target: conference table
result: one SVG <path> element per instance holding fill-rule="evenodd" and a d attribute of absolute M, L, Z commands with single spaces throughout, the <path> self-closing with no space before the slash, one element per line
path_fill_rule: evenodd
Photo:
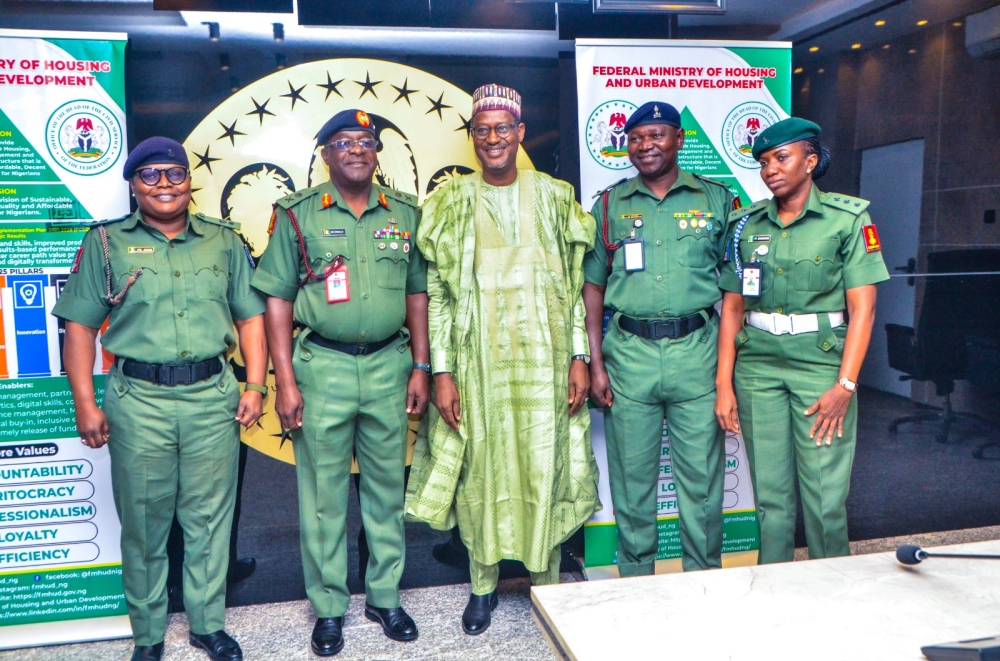
<path fill-rule="evenodd" d="M 922 659 L 921 646 L 1000 635 L 1000 561 L 929 558 L 914 566 L 901 565 L 892 552 L 831 559 L 536 587 L 531 588 L 533 617 L 558 658 L 576 661 L 644 660 L 725 661 L 763 660 L 910 661 Z M 1000 540 L 927 549 L 944 553 L 1000 554 Z"/>

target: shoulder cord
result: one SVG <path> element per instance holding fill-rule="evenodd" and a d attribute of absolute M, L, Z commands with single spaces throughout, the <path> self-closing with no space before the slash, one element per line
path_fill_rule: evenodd
<path fill-rule="evenodd" d="M 611 274 L 614 256 L 614 252 L 620 247 L 618 244 L 609 242 L 609 226 L 608 211 L 610 192 L 609 190 L 605 190 L 602 195 L 603 214 L 602 237 L 608 252 L 608 273 Z"/>
<path fill-rule="evenodd" d="M 343 263 L 343 257 L 339 254 L 324 271 L 323 275 L 318 275 L 312 269 L 308 257 L 304 238 L 300 226 L 294 213 L 291 209 L 285 209 L 296 234 L 306 273 L 305 277 L 298 283 L 299 288 L 303 286 L 311 280 L 326 280 L 333 272 L 341 267 Z"/>
<path fill-rule="evenodd" d="M 131 287 L 143 273 L 143 268 L 136 269 L 128 278 L 121 291 L 117 294 L 112 295 L 112 274 L 109 244 L 105 226 L 101 225 L 97 227 L 101 240 L 105 264 L 106 286 L 106 295 L 105 300 L 113 307 L 118 306 L 124 298 L 126 294 Z"/>
<path fill-rule="evenodd" d="M 733 257 L 735 264 L 736 274 L 738 278 L 742 278 L 742 263 L 739 250 L 739 243 L 741 234 L 750 217 L 749 213 L 741 219 L 737 225 L 735 230 L 732 244 L 733 252 Z"/>

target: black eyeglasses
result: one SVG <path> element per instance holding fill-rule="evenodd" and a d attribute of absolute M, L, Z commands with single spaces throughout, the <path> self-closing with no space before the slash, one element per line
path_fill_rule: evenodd
<path fill-rule="evenodd" d="M 186 179 L 188 175 L 188 169 L 181 166 L 166 168 L 158 168 L 150 167 L 138 169 L 135 174 L 137 174 L 142 182 L 151 186 L 158 184 L 161 179 L 161 173 L 165 175 L 167 180 L 170 184 L 177 185 L 183 183 Z"/>
<path fill-rule="evenodd" d="M 339 151 L 347 151 L 353 149 L 354 145 L 359 145 L 363 151 L 370 151 L 376 149 L 380 143 L 374 139 L 362 139 L 358 140 L 344 139 L 339 139 L 324 146 L 328 148 L 331 147 Z"/>
<path fill-rule="evenodd" d="M 491 131 L 495 132 L 499 138 L 504 139 L 508 137 L 512 132 L 519 127 L 515 124 L 501 124 L 495 127 L 483 126 L 477 126 L 472 129 L 472 133 L 477 139 L 484 140 L 490 135 Z"/>

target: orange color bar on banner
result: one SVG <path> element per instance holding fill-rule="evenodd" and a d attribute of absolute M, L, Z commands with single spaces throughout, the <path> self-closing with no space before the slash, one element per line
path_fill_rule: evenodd
<path fill-rule="evenodd" d="M 2 297 L 0 297 L 0 379 L 10 378 L 7 361 L 7 349 L 6 344 L 7 342 L 5 334 L 3 316 L 3 306 Z M 0 275 L 0 291 L 6 286 L 6 278 Z"/>
<path fill-rule="evenodd" d="M 103 345 L 101 346 L 102 360 L 102 373 L 107 374 L 113 365 L 115 360 L 114 355 L 104 349 Z M 109 318 L 106 318 L 100 329 L 102 335 L 109 329 Z"/>

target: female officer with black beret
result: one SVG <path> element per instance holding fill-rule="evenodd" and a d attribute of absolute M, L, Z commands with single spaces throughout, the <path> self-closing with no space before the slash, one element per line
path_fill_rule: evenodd
<path fill-rule="evenodd" d="M 845 507 L 855 449 L 857 420 L 856 380 L 866 353 L 874 323 L 877 283 L 889 279 L 882 259 L 877 232 L 866 210 L 869 202 L 837 193 L 823 193 L 814 183 L 830 166 L 830 152 L 819 142 L 820 126 L 806 120 L 791 117 L 765 129 L 753 146 L 753 156 L 761 164 L 761 177 L 775 197 L 730 213 L 726 261 L 719 285 L 725 292 L 720 326 L 716 414 L 723 429 L 743 433 L 754 480 L 760 535 L 760 563 L 793 561 L 796 510 L 795 495 L 796 479 L 801 493 L 810 559 L 849 555 Z"/>

